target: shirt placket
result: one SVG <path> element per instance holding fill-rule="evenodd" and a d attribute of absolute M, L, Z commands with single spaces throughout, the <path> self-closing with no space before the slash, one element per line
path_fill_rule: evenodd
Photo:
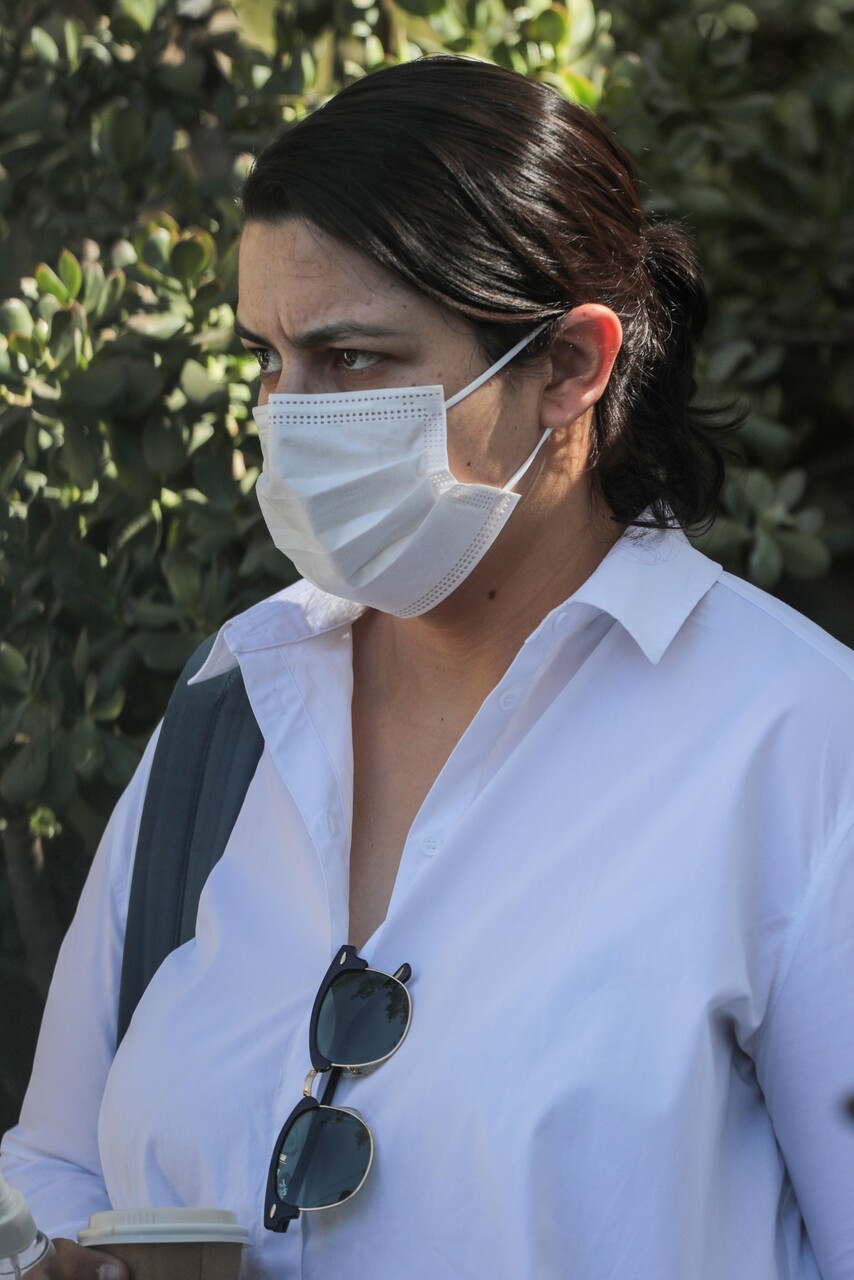
<path fill-rule="evenodd" d="M 253 710 L 282 781 L 297 806 L 325 879 L 329 911 L 329 948 L 334 949 L 346 935 L 348 916 L 349 836 L 352 819 L 352 755 L 350 717 L 352 682 L 352 649 L 350 628 L 344 627 L 298 642 L 263 651 L 241 654 L 240 660 Z"/>
<path fill-rule="evenodd" d="M 570 604 L 552 614 L 525 643 L 501 681 L 487 696 L 435 781 L 416 816 L 405 843 L 386 919 L 390 920 L 405 898 L 415 890 L 424 867 L 442 857 L 453 839 L 454 829 L 476 800 L 500 764 L 531 728 L 531 717 L 526 715 L 543 679 L 551 668 L 557 652 L 577 640 L 571 661 L 564 666 L 563 679 L 572 679 L 613 621 L 591 606 Z M 381 925 L 374 936 L 379 937 L 385 926 Z"/>

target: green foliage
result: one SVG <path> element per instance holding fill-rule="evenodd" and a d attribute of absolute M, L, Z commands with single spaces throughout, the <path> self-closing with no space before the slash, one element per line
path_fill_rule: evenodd
<path fill-rule="evenodd" d="M 703 380 L 746 405 L 747 416 L 741 432 L 744 465 L 732 468 L 716 525 L 699 543 L 707 552 L 764 588 L 776 590 L 850 641 L 854 640 L 854 604 L 850 584 L 854 540 L 852 404 L 854 400 L 854 106 L 854 8 L 817 0 L 755 0 L 749 4 L 643 0 L 615 11 L 612 31 L 622 52 L 612 63 L 600 110 L 640 161 L 650 210 L 689 225 L 697 240 L 713 303 L 702 371 Z M 804 588 L 799 581 L 824 578 L 818 589 Z"/>
<path fill-rule="evenodd" d="M 731 469 L 719 518 L 701 543 L 728 566 L 783 594 L 849 639 L 854 638 L 854 607 L 846 581 L 853 550 L 851 406 L 854 389 L 854 192 L 850 140 L 854 127 L 854 36 L 850 0 L 641 0 L 609 10 L 588 0 L 511 5 L 503 0 L 246 0 L 78 0 L 64 4 L 4 1 L 0 36 L 0 299 L 0 479 L 6 500 L 0 515 L 0 811 L 6 820 L 25 819 L 46 844 L 48 876 L 65 919 L 81 872 L 191 649 L 227 617 L 289 582 L 294 571 L 270 544 L 252 491 L 261 459 L 251 415 L 255 366 L 233 341 L 239 182 L 252 154 L 279 123 L 301 119 L 344 83 L 387 63 L 448 50 L 498 62 L 541 80 L 606 117 L 638 159 L 650 210 L 687 223 L 695 232 L 713 303 L 701 381 L 745 402 L 744 461 Z M 0 891 L 0 953 L 23 954 L 9 897 Z"/>
<path fill-rule="evenodd" d="M 63 4 L 20 5 L 0 28 L 0 67 L 5 68 L 5 81 L 0 80 L 0 204 L 6 220 L 1 227 L 0 279 L 7 293 L 16 288 L 21 263 L 54 262 L 65 244 L 81 247 L 85 238 L 109 245 L 134 225 L 142 212 L 170 208 L 186 223 L 236 228 L 235 166 L 282 118 L 282 99 L 265 91 L 264 77 L 255 75 L 271 58 L 240 43 L 238 24 L 221 5 L 178 4 L 173 0 L 117 0 L 100 21 L 94 11 L 89 22 L 63 15 Z"/>
<path fill-rule="evenodd" d="M 249 156 L 282 120 L 297 119 L 323 101 L 341 83 L 382 63 L 446 47 L 495 58 L 594 104 L 604 72 L 597 58 L 608 25 L 587 0 L 508 11 L 501 0 L 481 0 L 456 9 L 421 0 L 395 5 L 301 3 L 259 7 L 257 40 L 245 39 L 231 6 L 169 0 L 116 0 L 106 17 L 87 23 L 49 7 L 37 22 L 20 14 L 0 35 L 7 78 L 0 116 L 7 217 L 2 229 L 7 274 L 24 260 L 33 274 L 7 279 L 8 298 L 0 307 L 0 466 L 8 505 L 0 518 L 0 602 L 7 625 L 0 655 L 0 796 L 7 818 L 23 814 L 46 837 L 67 825 L 93 843 L 164 707 L 172 681 L 196 643 L 228 616 L 288 582 L 294 571 L 269 542 L 252 492 L 261 457 L 250 413 L 255 364 L 233 341 L 238 221 L 235 196 Z"/>
<path fill-rule="evenodd" d="M 169 214 L 148 219 L 105 260 L 90 240 L 83 261 L 64 249 L 54 270 L 42 263 L 3 309 L 0 358 L 5 363 L 0 428 L 5 486 L 12 499 L 2 517 L 2 598 L 10 638 L 0 648 L 0 682 L 3 688 L 0 794 L 11 812 L 47 809 L 60 818 L 102 824 L 99 794 L 126 784 L 175 675 L 196 644 L 228 615 L 280 585 L 290 569 L 268 541 L 252 492 L 260 460 L 257 438 L 249 428 L 254 360 L 233 349 L 234 249 L 221 254 L 210 230 L 179 227 Z"/>

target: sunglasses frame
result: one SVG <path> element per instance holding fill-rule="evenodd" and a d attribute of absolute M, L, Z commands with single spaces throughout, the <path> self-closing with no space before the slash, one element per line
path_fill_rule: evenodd
<path fill-rule="evenodd" d="M 286 1232 L 291 1221 L 299 1217 L 300 1213 L 320 1211 L 350 1200 L 358 1193 L 367 1177 L 373 1161 L 374 1144 L 372 1132 L 359 1114 L 351 1108 L 330 1106 L 342 1073 L 357 1076 L 379 1065 L 393 1055 L 404 1041 L 411 1025 L 412 1007 L 411 995 L 405 985 L 411 976 L 411 968 L 407 963 L 401 966 L 391 975 L 372 969 L 368 962 L 359 956 L 354 946 L 346 945 L 337 952 L 324 977 L 314 1002 L 310 1021 L 309 1044 L 312 1067 L 306 1078 L 302 1098 L 286 1119 L 275 1143 L 268 1173 L 264 1218 L 264 1224 L 267 1229 L 280 1233 Z M 286 1134 L 302 1114 L 322 1108 L 346 1112 L 362 1124 L 368 1136 L 370 1147 L 368 1163 L 361 1181 L 344 1200 L 325 1205 L 300 1208 L 278 1197 L 278 1165 Z M 321 1054 L 317 1046 L 317 1031 L 322 1006 L 329 990 L 337 978 L 347 972 L 371 971 L 399 983 L 406 995 L 408 1004 L 408 1018 L 402 1036 L 390 1053 L 381 1058 L 362 1064 L 336 1064 Z M 313 1097 L 311 1091 L 315 1077 L 328 1071 L 330 1075 L 320 1101 Z"/>

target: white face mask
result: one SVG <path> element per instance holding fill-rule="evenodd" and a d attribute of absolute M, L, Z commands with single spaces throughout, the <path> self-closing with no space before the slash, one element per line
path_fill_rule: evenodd
<path fill-rule="evenodd" d="M 491 378 L 546 326 L 540 326 L 446 403 L 442 386 L 406 387 L 333 394 L 271 394 L 268 404 L 254 409 L 265 464 L 255 490 L 273 542 L 311 583 L 331 594 L 401 617 L 418 616 L 441 602 L 469 575 L 499 534 L 521 496 L 513 491 L 551 432 L 545 431 L 534 450 L 502 488 L 458 481 L 449 470 L 446 411 Z"/>

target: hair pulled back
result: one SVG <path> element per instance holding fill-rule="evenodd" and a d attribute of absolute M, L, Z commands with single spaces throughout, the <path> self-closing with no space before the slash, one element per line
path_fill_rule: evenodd
<path fill-rule="evenodd" d="M 711 518 L 725 471 L 713 423 L 690 406 L 696 346 L 706 320 L 705 292 L 690 241 L 678 225 L 648 222 L 639 199 L 634 163 L 607 128 L 591 113 L 515 72 L 461 57 L 433 56 L 375 72 L 351 84 L 307 118 L 281 132 L 259 155 L 244 186 L 243 205 L 245 220 L 272 224 L 296 215 L 364 253 L 432 300 L 470 319 L 490 363 L 540 322 L 553 321 L 517 361 L 525 364 L 543 357 L 565 313 L 583 302 L 603 302 L 621 318 L 624 339 L 607 388 L 595 408 L 591 460 L 594 478 L 615 519 L 630 524 L 691 526 Z"/>

